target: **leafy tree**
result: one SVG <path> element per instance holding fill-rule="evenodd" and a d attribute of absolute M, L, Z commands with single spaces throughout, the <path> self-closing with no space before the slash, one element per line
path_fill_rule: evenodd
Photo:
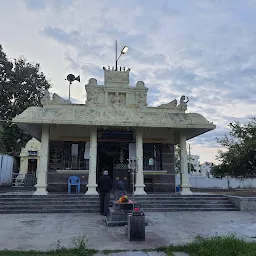
<path fill-rule="evenodd" d="M 8 114 L 8 109 L 10 108 L 11 96 L 10 89 L 11 87 L 12 89 L 10 80 L 11 80 L 13 64 L 9 61 L 8 60 L 6 55 L 3 51 L 1 44 L 0 46 L 0 121 L 1 119 L 0 126 L 0 152 L 5 152 L 6 150 L 2 137 L 4 132 L 3 123 L 4 125 L 3 120 L 7 120 Z"/>
<path fill-rule="evenodd" d="M 5 147 L 3 143 L 2 138 L 3 129 L 1 125 L 0 126 L 0 153 L 3 152 L 5 152 Z"/>
<path fill-rule="evenodd" d="M 244 178 L 249 177 L 255 177 L 256 173 L 256 118 L 252 118 L 247 124 L 241 124 L 238 122 L 230 123 L 230 129 L 229 135 L 226 135 L 222 138 L 216 140 L 226 149 L 219 152 L 217 158 L 221 163 L 221 164 L 213 166 L 212 173 L 215 177 L 223 177 L 227 176 Z"/>
<path fill-rule="evenodd" d="M 189 172 L 196 172 L 196 170 L 193 164 L 191 162 L 190 164 L 188 159 L 188 173 Z M 190 167 L 189 168 L 189 166 L 190 166 Z"/>
<path fill-rule="evenodd" d="M 27 134 L 15 124 L 11 123 L 12 118 L 21 113 L 27 108 L 31 106 L 39 106 L 41 105 L 40 101 L 43 90 L 50 88 L 50 84 L 46 79 L 44 75 L 40 70 L 40 66 L 38 63 L 34 64 L 29 63 L 26 59 L 23 58 L 15 59 L 13 63 L 8 60 L 5 53 L 4 53 L 1 44 L 0 47 L 0 114 L 2 130 L 0 134 L 0 139 L 3 146 L 5 147 L 0 149 L 5 153 L 13 155 L 18 155 L 21 147 L 25 147 L 26 142 L 32 137 Z"/>
<path fill-rule="evenodd" d="M 179 145 L 175 145 L 174 151 L 175 153 L 175 171 L 177 174 L 180 173 L 180 147 Z M 194 172 L 196 171 L 193 164 L 191 163 L 189 163 L 189 155 L 188 157 L 188 171 L 191 170 L 189 171 Z M 189 167 L 190 165 L 190 169 Z"/>
<path fill-rule="evenodd" d="M 180 149 L 179 145 L 175 145 L 174 149 L 175 163 L 175 172 L 176 174 L 180 173 Z"/>
<path fill-rule="evenodd" d="M 8 60 L 6 55 L 3 51 L 1 44 L 0 47 L 0 119 L 5 121 L 8 117 L 9 113 L 8 114 L 8 109 L 10 109 L 11 105 L 10 106 L 11 101 L 11 97 L 13 89 L 11 83 L 12 72 L 13 64 L 9 61 Z"/>

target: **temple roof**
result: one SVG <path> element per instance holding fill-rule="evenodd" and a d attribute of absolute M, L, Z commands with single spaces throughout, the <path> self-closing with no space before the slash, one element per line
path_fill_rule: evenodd
<path fill-rule="evenodd" d="M 147 106 L 147 95 L 148 89 L 142 81 L 137 82 L 135 87 L 129 86 L 129 74 L 130 70 L 114 71 L 104 68 L 104 76 L 105 80 L 104 85 L 98 85 L 96 78 L 91 78 L 85 86 L 87 97 L 85 104 L 73 104 L 69 101 L 62 98 L 56 94 L 50 95 L 47 90 L 42 98 L 42 103 L 43 107 L 30 107 L 12 120 L 31 133 L 36 129 L 40 134 L 39 124 L 52 124 L 94 126 L 125 127 L 145 127 L 182 129 L 186 129 L 189 133 L 187 138 L 191 138 L 199 135 L 205 132 L 215 129 L 215 125 L 207 120 L 202 115 L 195 113 L 186 113 L 187 109 L 188 98 L 182 95 L 178 104 L 177 99 L 169 103 L 154 107 Z"/>

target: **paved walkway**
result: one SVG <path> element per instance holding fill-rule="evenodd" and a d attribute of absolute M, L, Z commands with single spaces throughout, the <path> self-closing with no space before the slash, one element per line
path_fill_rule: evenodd
<path fill-rule="evenodd" d="M 190 242 L 198 235 L 204 236 L 225 235 L 233 233 L 249 241 L 256 241 L 256 212 L 180 212 L 158 213 L 145 213 L 149 224 L 146 228 L 146 241 L 140 242 L 129 242 L 124 233 L 124 227 L 105 227 L 102 216 L 94 214 L 27 214 L 18 214 L 0 215 L 0 249 L 37 250 L 43 250 L 56 249 L 58 244 L 64 247 L 70 247 L 74 238 L 85 236 L 89 237 L 88 247 L 98 250 L 115 250 L 124 249 L 126 250 L 155 248 L 172 244 L 176 245 Z"/>

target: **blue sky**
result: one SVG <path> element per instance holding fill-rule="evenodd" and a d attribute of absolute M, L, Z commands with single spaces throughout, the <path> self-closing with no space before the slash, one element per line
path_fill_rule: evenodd
<path fill-rule="evenodd" d="M 255 116 L 256 110 L 256 4 L 256 0 L 158 0 L 137 1 L 83 0 L 6 0 L 1 2 L 0 15 L 0 43 L 10 58 L 24 56 L 31 62 L 39 62 L 43 71 L 52 84 L 52 90 L 64 97 L 68 97 L 68 84 L 64 79 L 68 73 L 81 74 L 81 83 L 73 83 L 71 95 L 74 101 L 83 103 L 86 97 L 84 86 L 90 77 L 94 77 L 99 81 L 103 80 L 102 66 L 114 65 L 114 40 L 119 40 L 119 46 L 129 45 L 129 52 L 120 59 L 120 65 L 131 68 L 131 83 L 142 79 L 149 89 L 149 104 L 154 106 L 171 101 L 185 94 L 190 98 L 188 112 L 198 112 L 217 125 L 216 130 L 190 141 L 192 148 L 192 154 L 199 154 L 202 161 L 213 161 L 219 148 L 214 137 L 226 134 L 228 123 L 234 120 L 248 121 L 250 117 Z"/>

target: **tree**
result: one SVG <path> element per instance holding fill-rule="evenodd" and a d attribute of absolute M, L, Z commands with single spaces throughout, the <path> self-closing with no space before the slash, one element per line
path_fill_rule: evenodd
<path fill-rule="evenodd" d="M 179 145 L 175 145 L 174 149 L 175 157 L 175 172 L 176 174 L 180 173 L 180 147 Z M 196 171 L 193 164 L 191 163 L 189 163 L 189 156 L 190 158 L 192 157 L 188 155 L 188 171 L 191 170 L 189 171 L 194 172 Z"/>
<path fill-rule="evenodd" d="M 252 118 L 247 124 L 241 124 L 238 122 L 230 123 L 230 129 L 229 135 L 226 135 L 222 138 L 216 140 L 226 149 L 219 152 L 217 158 L 221 163 L 221 164 L 213 166 L 212 173 L 215 177 L 223 177 L 227 176 L 244 178 L 249 177 L 255 177 L 256 173 L 256 118 Z"/>
<path fill-rule="evenodd" d="M 188 158 L 188 170 L 189 174 L 191 172 L 196 172 L 196 170 L 193 164 L 191 163 L 189 163 L 189 156 Z"/>
<path fill-rule="evenodd" d="M 10 108 L 11 94 L 10 89 L 12 88 L 11 85 L 10 79 L 12 75 L 12 71 L 13 65 L 10 61 L 9 62 L 5 53 L 4 53 L 1 44 L 0 46 L 0 121 L 0 152 L 5 152 L 6 150 L 2 137 L 4 132 L 3 123 L 4 125 L 3 120 L 7 120 L 8 114 L 8 109 Z"/>
<path fill-rule="evenodd" d="M 179 145 L 175 145 L 174 148 L 175 164 L 175 172 L 176 174 L 180 173 L 180 149 Z"/>
<path fill-rule="evenodd" d="M 3 51 L 2 46 L 0 46 L 0 109 L 1 125 L 2 129 L 1 134 L 1 141 L 4 146 L 4 153 L 7 153 L 11 155 L 18 155 L 21 147 L 25 147 L 26 142 L 32 137 L 27 134 L 15 124 L 11 123 L 12 118 L 21 113 L 27 108 L 31 106 L 41 106 L 40 100 L 42 94 L 45 89 L 49 89 L 50 85 L 45 76 L 40 70 L 40 66 L 38 63 L 34 64 L 29 63 L 26 59 L 20 58 L 12 63 L 7 59 L 6 55 Z"/>
<path fill-rule="evenodd" d="M 10 109 L 11 105 L 10 106 L 11 101 L 11 97 L 13 89 L 11 83 L 12 72 L 13 64 L 7 59 L 6 55 L 3 51 L 1 44 L 0 47 L 0 119 L 2 120 L 6 120 L 9 114 L 7 109 Z"/>
<path fill-rule="evenodd" d="M 0 124 L 0 153 L 3 152 L 5 152 L 5 148 L 4 144 L 2 140 L 2 136 L 3 130 L 2 126 Z"/>

